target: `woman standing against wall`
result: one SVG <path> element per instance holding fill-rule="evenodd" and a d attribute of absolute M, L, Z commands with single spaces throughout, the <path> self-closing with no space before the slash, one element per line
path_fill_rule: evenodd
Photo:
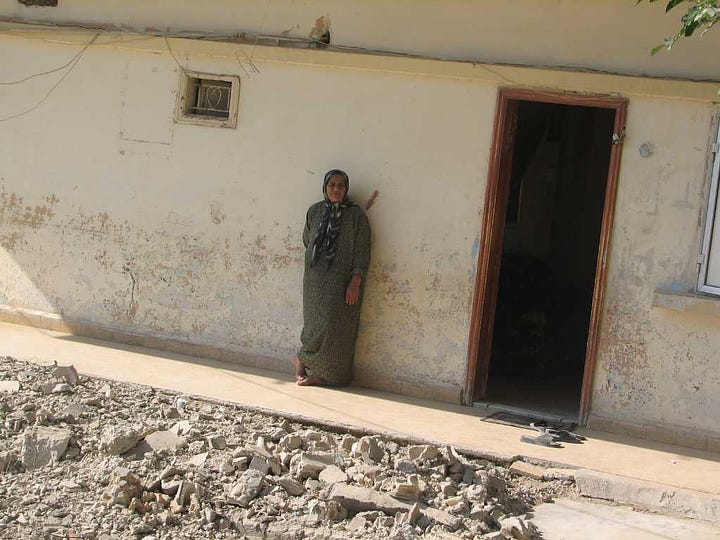
<path fill-rule="evenodd" d="M 315 385 L 345 386 L 352 380 L 352 368 L 363 295 L 363 283 L 366 277 L 370 259 L 371 232 L 365 212 L 355 203 L 348 199 L 349 177 L 343 170 L 333 169 L 325 175 L 323 183 L 324 200 L 314 204 L 308 209 L 303 236 L 305 248 L 305 268 L 303 282 L 303 314 L 304 324 L 301 336 L 302 347 L 294 361 L 297 384 L 302 386 Z"/>

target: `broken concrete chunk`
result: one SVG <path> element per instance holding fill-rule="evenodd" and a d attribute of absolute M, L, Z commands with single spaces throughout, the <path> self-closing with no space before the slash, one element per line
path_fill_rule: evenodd
<path fill-rule="evenodd" d="M 506 538 L 517 540 L 532 540 L 538 536 L 538 530 L 534 524 L 519 517 L 512 517 L 504 519 L 500 522 L 501 532 Z"/>
<path fill-rule="evenodd" d="M 422 461 L 431 460 L 437 458 L 440 454 L 439 450 L 435 446 L 427 445 L 414 445 L 407 448 L 410 459 L 417 461 Z"/>
<path fill-rule="evenodd" d="M 351 450 L 351 456 L 356 457 L 360 457 L 366 455 L 374 462 L 379 463 L 384 456 L 384 451 L 379 441 L 379 438 L 375 436 L 364 436 L 352 445 Z"/>
<path fill-rule="evenodd" d="M 116 455 L 122 454 L 134 448 L 140 439 L 140 433 L 134 429 L 127 426 L 111 426 L 104 431 L 100 443 L 100 449 L 107 454 Z"/>
<path fill-rule="evenodd" d="M 71 440 L 72 435 L 70 431 L 62 429 L 43 427 L 34 427 L 28 429 L 24 434 L 21 451 L 21 461 L 26 470 L 32 470 L 43 467 L 49 464 L 58 462 L 64 455 Z"/>
<path fill-rule="evenodd" d="M 344 507 L 351 511 L 358 512 L 372 510 L 379 510 L 387 514 L 394 515 L 398 512 L 409 511 L 412 507 L 412 505 L 399 501 L 389 495 L 367 488 L 338 483 L 332 486 L 328 495 L 328 499 L 337 501 Z"/>
<path fill-rule="evenodd" d="M 514 474 L 531 478 L 538 480 L 542 480 L 545 474 L 546 470 L 545 468 L 534 465 L 521 461 L 515 461 L 510 468 L 510 472 Z"/>
<path fill-rule="evenodd" d="M 396 486 L 393 496 L 400 499 L 411 501 L 415 501 L 419 500 L 421 492 L 420 487 L 415 483 L 401 483 Z"/>
<path fill-rule="evenodd" d="M 278 483 L 289 495 L 294 496 L 299 496 L 304 494 L 306 490 L 303 484 L 294 479 L 290 476 L 284 476 L 278 479 Z"/>
<path fill-rule="evenodd" d="M 58 380 L 64 381 L 66 383 L 72 386 L 76 386 L 79 382 L 79 376 L 77 371 L 73 365 L 67 366 L 58 366 L 54 369 L 53 373 L 53 377 Z"/>
<path fill-rule="evenodd" d="M 299 435 L 295 434 L 288 434 L 280 439 L 279 443 L 278 443 L 280 447 L 290 451 L 300 448 L 302 446 L 303 440 Z"/>
<path fill-rule="evenodd" d="M 438 509 L 430 507 L 423 509 L 422 513 L 430 519 L 439 523 L 447 527 L 452 531 L 456 531 L 462 524 L 462 518 L 458 516 L 454 516 L 448 513 Z"/>
<path fill-rule="evenodd" d="M 103 492 L 102 497 L 108 506 L 117 504 L 126 507 L 128 507 L 133 499 L 140 498 L 143 491 L 143 486 L 139 477 L 128 469 L 123 467 L 115 470 L 112 474 L 107 487 Z"/>
<path fill-rule="evenodd" d="M 350 520 L 346 526 L 347 529 L 351 531 L 357 531 L 365 529 L 367 524 L 367 520 L 363 517 L 359 515 L 356 515 Z"/>
<path fill-rule="evenodd" d="M 202 486 L 193 482 L 182 480 L 175 494 L 174 501 L 181 507 L 190 502 L 191 495 L 202 496 L 204 490 Z"/>
<path fill-rule="evenodd" d="M 221 436 L 212 436 L 208 438 L 208 446 L 213 449 L 222 450 L 227 447 L 227 443 L 225 437 Z"/>
<path fill-rule="evenodd" d="M 145 437 L 144 441 L 150 450 L 156 452 L 164 450 L 177 448 L 184 440 L 172 431 L 156 431 Z"/>
<path fill-rule="evenodd" d="M 332 456 L 328 454 L 303 454 L 296 466 L 296 475 L 302 479 L 310 478 L 317 479 L 321 471 L 328 467 L 330 465 L 334 464 L 334 460 Z"/>
<path fill-rule="evenodd" d="M 20 391 L 20 382 L 15 380 L 4 380 L 0 382 L 0 393 L 14 393 Z"/>
<path fill-rule="evenodd" d="M 187 420 L 183 420 L 174 424 L 169 431 L 173 432 L 176 436 L 182 436 L 186 435 L 190 432 L 192 428 L 192 424 Z"/>
<path fill-rule="evenodd" d="M 230 490 L 226 498 L 228 503 L 243 507 L 247 507 L 250 502 L 257 497 L 262 487 L 264 475 L 258 471 L 251 469 L 244 471 L 238 482 Z"/>
<path fill-rule="evenodd" d="M 67 383 L 57 383 L 53 388 L 51 392 L 52 393 L 72 393 L 73 391 L 73 387 Z"/>
<path fill-rule="evenodd" d="M 265 458 L 255 455 L 257 456 L 253 456 L 251 463 L 250 461 L 249 469 L 258 471 L 265 476 L 270 470 L 270 466 Z"/>
<path fill-rule="evenodd" d="M 343 483 L 348 481 L 348 475 L 338 467 L 334 465 L 330 465 L 324 469 L 320 472 L 318 478 L 321 483 L 328 485 L 339 482 Z"/>
<path fill-rule="evenodd" d="M 417 468 L 414 462 L 410 460 L 406 459 L 397 459 L 394 464 L 394 469 L 399 472 L 406 474 L 412 474 L 416 472 Z"/>
<path fill-rule="evenodd" d="M 204 465 L 208 457 L 209 453 L 208 452 L 204 452 L 195 455 L 188 459 L 185 463 L 189 465 L 194 465 L 192 466 L 200 467 Z"/>

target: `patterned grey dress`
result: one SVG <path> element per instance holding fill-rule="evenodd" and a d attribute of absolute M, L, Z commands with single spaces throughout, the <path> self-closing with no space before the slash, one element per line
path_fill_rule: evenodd
<path fill-rule="evenodd" d="M 349 384 L 352 378 L 352 368 L 364 288 L 370 257 L 371 231 L 366 215 L 359 206 L 353 205 L 343 210 L 336 245 L 336 255 L 330 267 L 322 260 L 311 266 L 313 242 L 324 213 L 324 202 L 320 201 L 309 208 L 303 235 L 303 241 L 306 248 L 303 287 L 303 309 L 304 325 L 301 336 L 302 347 L 297 355 L 312 375 L 320 376 L 328 385 L 341 386 Z M 353 273 L 362 275 L 361 295 L 357 303 L 351 307 L 345 303 L 345 292 Z"/>

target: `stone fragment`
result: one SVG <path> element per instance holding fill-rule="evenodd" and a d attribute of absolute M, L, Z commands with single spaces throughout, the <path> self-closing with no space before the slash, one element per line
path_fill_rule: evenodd
<path fill-rule="evenodd" d="M 79 382 L 79 376 L 77 371 L 73 365 L 67 366 L 58 366 L 54 369 L 53 373 L 53 377 L 58 380 L 61 380 L 68 384 L 72 386 L 76 386 Z"/>
<path fill-rule="evenodd" d="M 221 436 L 212 436 L 208 438 L 208 446 L 213 449 L 222 450 L 227 447 L 227 443 L 225 437 Z"/>
<path fill-rule="evenodd" d="M 491 532 L 486 534 L 481 537 L 481 540 L 507 540 L 505 536 L 500 532 Z"/>
<path fill-rule="evenodd" d="M 265 458 L 255 455 L 250 462 L 249 469 L 258 471 L 265 476 L 270 470 L 270 466 Z"/>
<path fill-rule="evenodd" d="M 10 471 L 18 462 L 16 454 L 12 451 L 2 451 L 0 454 L 0 473 L 4 473 Z"/>
<path fill-rule="evenodd" d="M 347 474 L 338 467 L 334 465 L 330 465 L 324 469 L 319 473 L 318 480 L 322 483 L 328 485 L 335 483 L 342 482 L 347 482 L 348 478 Z"/>
<path fill-rule="evenodd" d="M 20 389 L 20 382 L 16 380 L 2 380 L 0 383 L 0 393 L 7 393 L 9 394 L 18 392 Z"/>
<path fill-rule="evenodd" d="M 357 531 L 365 529 L 367 524 L 367 520 L 363 517 L 359 515 L 356 515 L 350 520 L 346 526 L 347 529 L 351 531 Z"/>
<path fill-rule="evenodd" d="M 142 482 L 138 476 L 125 467 L 114 470 L 107 487 L 103 492 L 102 498 L 106 503 L 108 507 L 117 504 L 126 507 L 128 507 L 132 499 L 138 499 L 142 496 L 143 488 Z"/>
<path fill-rule="evenodd" d="M 190 502 L 191 495 L 202 496 L 204 490 L 202 486 L 196 483 L 185 480 L 181 481 L 174 498 L 175 502 L 182 507 Z"/>
<path fill-rule="evenodd" d="M 400 499 L 411 501 L 415 501 L 419 500 L 421 492 L 420 488 L 418 484 L 412 483 L 399 483 L 396 487 L 393 493 L 393 496 Z"/>
<path fill-rule="evenodd" d="M 75 403 L 71 403 L 62 410 L 59 416 L 67 421 L 73 422 L 81 417 L 83 412 L 83 408 L 81 404 Z"/>
<path fill-rule="evenodd" d="M 483 485 L 479 484 L 475 484 L 470 486 L 464 491 L 463 495 L 466 500 L 471 503 L 480 503 L 484 502 L 488 495 L 487 488 Z"/>
<path fill-rule="evenodd" d="M 145 437 L 144 441 L 150 451 L 155 451 L 155 452 L 177 448 L 183 441 L 177 434 L 171 431 L 156 431 Z"/>
<path fill-rule="evenodd" d="M 310 478 L 317 479 L 321 471 L 334 463 L 334 461 L 331 455 L 323 454 L 302 454 L 300 460 L 296 466 L 296 475 L 302 479 Z"/>
<path fill-rule="evenodd" d="M 413 461 L 406 459 L 397 459 L 394 463 L 394 469 L 399 472 L 406 474 L 413 474 L 417 471 L 417 467 Z"/>
<path fill-rule="evenodd" d="M 483 506 L 477 505 L 473 505 L 471 509 L 470 508 L 469 518 L 474 520 L 478 520 L 485 521 L 489 517 L 489 513 Z"/>
<path fill-rule="evenodd" d="M 182 480 L 166 479 L 161 481 L 160 488 L 163 494 L 174 497 L 178 490 L 181 484 Z"/>
<path fill-rule="evenodd" d="M 357 438 L 351 435 L 344 435 L 341 441 L 340 446 L 346 453 L 350 454 L 353 446 L 358 440 Z"/>
<path fill-rule="evenodd" d="M 209 453 L 208 452 L 204 452 L 195 455 L 188 459 L 185 463 L 189 465 L 194 465 L 192 466 L 200 467 L 204 465 L 208 457 Z"/>
<path fill-rule="evenodd" d="M 546 472 L 545 468 L 521 461 L 515 461 L 511 466 L 509 470 L 514 474 L 531 478 L 538 480 L 542 480 Z"/>
<path fill-rule="evenodd" d="M 304 494 L 306 490 L 304 485 L 294 479 L 290 476 L 283 476 L 278 479 L 278 483 L 289 495 L 294 496 L 299 496 Z"/>
<path fill-rule="evenodd" d="M 406 512 L 400 512 L 396 514 L 395 519 L 396 524 L 401 527 L 407 525 L 414 526 L 417 522 L 421 515 L 420 509 L 417 503 L 412 506 L 410 510 Z"/>
<path fill-rule="evenodd" d="M 277 443 L 289 434 L 285 429 L 279 428 L 274 428 L 270 433 L 267 438 L 274 443 Z"/>
<path fill-rule="evenodd" d="M 55 384 L 51 391 L 51 393 L 71 393 L 73 392 L 73 388 L 70 384 L 66 383 L 57 383 L 59 384 Z"/>
<path fill-rule="evenodd" d="M 440 454 L 439 450 L 435 446 L 429 445 L 414 445 L 407 448 L 410 459 L 417 461 L 422 461 L 431 460 L 437 458 Z"/>
<path fill-rule="evenodd" d="M 62 429 L 43 427 L 31 427 L 24 434 L 21 451 L 21 461 L 26 470 L 31 470 L 40 468 L 52 463 L 57 463 L 64 455 L 71 440 L 72 435 L 70 431 Z"/>
<path fill-rule="evenodd" d="M 280 447 L 290 451 L 300 448 L 302 446 L 303 440 L 299 435 L 295 434 L 289 434 L 280 439 L 279 443 L 278 443 Z"/>
<path fill-rule="evenodd" d="M 103 432 L 100 443 L 100 449 L 107 454 L 118 455 L 125 453 L 135 447 L 140 438 L 140 434 L 134 429 L 127 426 L 111 426 Z"/>
<path fill-rule="evenodd" d="M 531 522 L 518 517 L 511 517 L 500 521 L 501 533 L 507 538 L 515 540 L 532 540 L 537 537 L 538 533 L 536 526 Z"/>
<path fill-rule="evenodd" d="M 389 495 L 367 488 L 339 483 L 332 485 L 328 494 L 328 499 L 337 501 L 344 507 L 353 512 L 358 512 L 372 510 L 379 510 L 387 514 L 394 515 L 398 512 L 409 511 L 413 506 L 397 500 Z"/>
<path fill-rule="evenodd" d="M 262 487 L 264 475 L 258 471 L 251 469 L 244 471 L 238 482 L 230 490 L 227 496 L 227 502 L 236 505 L 243 507 L 247 507 L 250 502 L 257 497 Z"/>
<path fill-rule="evenodd" d="M 360 457 L 366 455 L 374 462 L 379 463 L 384 456 L 384 451 L 379 442 L 379 438 L 374 436 L 366 436 L 361 438 L 351 446 L 351 455 L 354 457 Z"/>
<path fill-rule="evenodd" d="M 457 494 L 457 486 L 452 482 L 442 482 L 439 484 L 440 492 L 444 498 L 451 497 Z"/>
<path fill-rule="evenodd" d="M 428 518 L 445 526 L 452 531 L 456 531 L 462 524 L 462 518 L 457 516 L 452 515 L 436 508 L 429 507 L 422 510 L 423 514 L 428 517 Z"/>
<path fill-rule="evenodd" d="M 173 407 L 164 407 L 162 410 L 162 416 L 167 419 L 177 419 L 181 417 L 181 415 L 177 408 Z"/>
<path fill-rule="evenodd" d="M 174 424 L 169 430 L 178 436 L 182 436 L 186 435 L 190 432 L 192 428 L 192 424 L 187 420 L 183 420 Z"/>

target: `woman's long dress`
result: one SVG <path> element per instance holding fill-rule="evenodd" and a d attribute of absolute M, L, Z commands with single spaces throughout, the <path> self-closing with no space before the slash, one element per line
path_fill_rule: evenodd
<path fill-rule="evenodd" d="M 345 303 L 345 292 L 353 273 L 363 276 L 363 291 L 370 258 L 371 233 L 367 217 L 361 208 L 356 205 L 343 209 L 336 245 L 336 255 L 329 268 L 322 258 L 311 267 L 313 242 L 324 213 L 324 202 L 319 202 L 309 208 L 302 240 L 306 248 L 303 287 L 303 309 L 304 325 L 301 336 L 302 347 L 297 355 L 312 375 L 319 376 L 329 385 L 340 386 L 349 384 L 352 378 L 352 368 L 363 294 L 355 305 L 350 306 Z"/>

